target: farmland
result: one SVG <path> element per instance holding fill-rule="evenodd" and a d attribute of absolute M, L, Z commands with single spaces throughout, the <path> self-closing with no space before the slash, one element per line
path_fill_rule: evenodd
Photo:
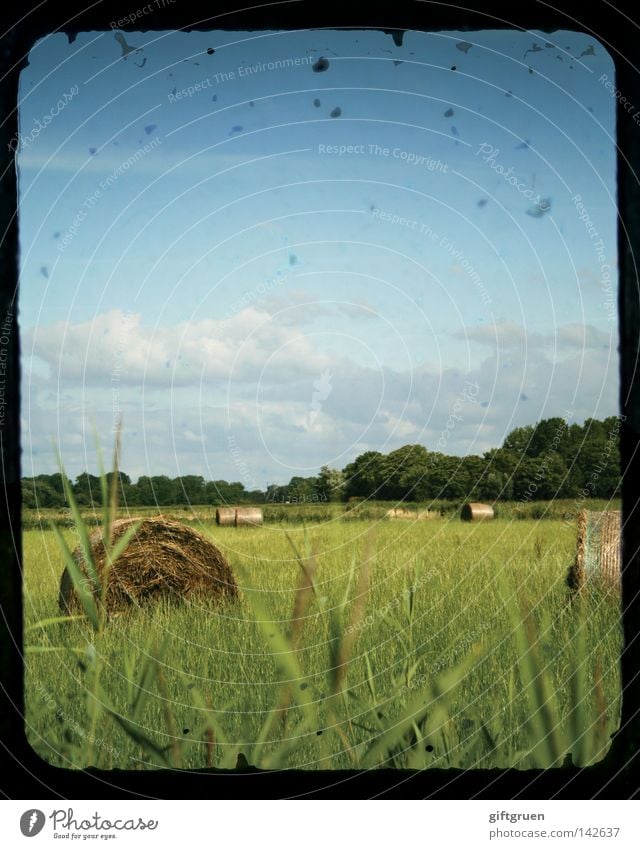
<path fill-rule="evenodd" d="M 575 553 L 576 528 L 567 503 L 543 504 L 503 505 L 494 522 L 465 524 L 453 512 L 431 522 L 380 521 L 385 504 L 347 510 L 344 505 L 310 505 L 266 506 L 263 528 L 217 528 L 207 507 L 174 512 L 213 540 L 228 558 L 241 587 L 241 602 L 217 608 L 202 600 L 166 602 L 115 616 L 97 636 L 85 621 L 42 623 L 57 614 L 57 592 L 63 561 L 53 532 L 33 514 L 25 516 L 26 723 L 29 742 L 42 757 L 56 765 L 140 769 L 161 765 L 234 768 L 239 753 L 251 764 L 266 768 L 340 769 L 388 766 L 419 768 L 434 766 L 489 767 L 559 765 L 571 751 L 574 764 L 591 763 L 604 755 L 620 711 L 619 661 L 621 638 L 619 601 L 615 594 L 595 587 L 577 602 L 569 603 L 565 575 Z M 296 591 L 306 570 L 314 572 L 314 593 Z M 63 534 L 73 547 L 75 529 L 63 527 Z"/>

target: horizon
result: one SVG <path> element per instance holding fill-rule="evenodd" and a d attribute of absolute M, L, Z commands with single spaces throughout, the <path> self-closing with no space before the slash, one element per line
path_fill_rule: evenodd
<path fill-rule="evenodd" d="M 493 446 L 481 454 L 468 454 L 464 455 L 450 454 L 433 449 L 420 443 L 407 443 L 393 450 L 397 450 L 403 448 L 416 446 L 425 448 L 428 453 L 436 454 L 437 453 L 442 454 L 447 457 L 451 457 L 459 459 L 472 458 L 484 459 L 486 453 L 503 448 L 504 444 L 504 439 L 502 444 Z M 74 475 L 66 475 L 73 483 L 81 475 L 86 474 L 96 477 L 100 477 L 100 471 L 98 462 L 96 460 L 96 465 L 90 468 L 86 468 Z M 132 485 L 136 485 L 142 477 L 147 477 L 152 478 L 157 477 L 168 476 L 163 473 L 157 474 L 150 473 L 136 477 L 131 475 L 123 468 L 119 468 L 117 472 L 128 476 Z M 292 478 L 288 480 L 279 482 L 275 481 L 267 482 L 263 488 L 257 487 L 255 491 L 259 491 L 262 493 L 267 493 L 270 487 L 283 488 L 289 485 Z M 242 483 L 242 481 L 222 478 L 218 477 L 212 478 L 203 478 L 205 483 L 210 483 L 223 482 L 231 485 Z M 563 419 L 567 427 L 574 425 L 584 427 L 586 422 L 590 417 L 582 421 L 563 417 L 558 417 Z M 53 473 L 41 472 L 31 476 L 22 475 L 21 480 L 31 480 L 37 478 L 39 475 L 58 474 L 60 470 L 56 469 Z M 329 468 L 330 471 L 344 471 L 344 468 L 320 467 L 316 472 L 305 477 L 309 478 L 318 477 L 323 468 Z M 535 427 L 542 422 L 548 421 L 548 419 L 540 419 L 535 422 L 516 426 L 519 428 Z M 170 479 L 175 480 L 188 475 L 184 474 L 178 475 Z M 620 414 L 612 414 L 618 420 L 622 419 Z M 609 417 L 605 417 L 603 420 L 594 420 L 601 423 Z M 110 474 L 113 470 L 107 468 L 107 474 Z M 195 473 L 189 473 L 190 476 Z M 505 438 L 511 434 L 507 434 Z M 252 491 L 247 489 L 248 492 Z"/>

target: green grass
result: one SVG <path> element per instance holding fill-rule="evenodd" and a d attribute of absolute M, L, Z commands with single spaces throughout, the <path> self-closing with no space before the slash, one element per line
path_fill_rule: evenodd
<path fill-rule="evenodd" d="M 467 525 L 456 520 L 375 523 L 358 518 L 345 522 L 337 515 L 326 523 L 306 526 L 273 523 L 258 529 L 217 528 L 212 522 L 198 526 L 222 548 L 239 578 L 243 601 L 219 609 L 202 602 L 164 603 L 114 617 L 99 631 L 84 620 L 36 625 L 58 614 L 56 593 L 64 562 L 52 530 L 27 530 L 24 534 L 26 618 L 28 652 L 26 656 L 26 725 L 31 746 L 47 761 L 60 766 L 97 766 L 133 769 L 168 764 L 187 767 L 234 766 L 240 752 L 256 766 L 335 769 L 387 765 L 411 768 L 452 765 L 474 767 L 558 765 L 572 751 L 574 763 L 587 764 L 603 756 L 619 718 L 621 626 L 618 598 L 594 588 L 579 603 L 569 604 L 565 576 L 575 548 L 575 528 L 563 521 L 506 520 Z M 314 587 L 295 593 L 303 573 L 295 548 L 305 568 L 314 571 Z M 301 619 L 295 627 L 290 621 L 296 598 Z M 74 528 L 62 530 L 70 546 L 75 546 Z"/>
<path fill-rule="evenodd" d="M 377 521 L 385 518 L 390 508 L 398 506 L 411 510 L 422 510 L 429 509 L 441 512 L 444 518 L 455 518 L 460 516 L 461 503 L 441 500 L 427 503 L 402 502 L 398 503 L 370 500 L 363 500 L 349 503 L 335 502 L 322 503 L 318 502 L 284 504 L 280 502 L 269 502 L 258 505 L 263 511 L 265 523 L 285 525 L 297 524 L 324 523 L 328 520 L 352 521 L 357 520 Z M 495 516 L 502 519 L 529 520 L 551 519 L 575 521 L 579 509 L 600 510 L 620 510 L 620 500 L 591 499 L 581 502 L 571 499 L 557 499 L 553 501 L 510 502 L 502 501 L 494 503 Z M 156 516 L 160 514 L 189 524 L 214 523 L 216 507 L 212 505 L 189 505 L 185 506 L 142 506 L 120 507 L 117 512 L 118 518 Z M 70 509 L 52 508 L 24 509 L 22 521 L 24 530 L 36 530 L 47 526 L 52 521 L 61 526 L 73 527 L 74 521 Z M 102 516 L 102 510 L 99 505 L 95 507 L 82 507 L 81 511 L 84 521 L 92 527 L 100 523 Z"/>

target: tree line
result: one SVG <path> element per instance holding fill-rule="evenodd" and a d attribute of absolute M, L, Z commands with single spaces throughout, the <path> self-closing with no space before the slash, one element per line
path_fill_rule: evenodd
<path fill-rule="evenodd" d="M 587 419 L 583 425 L 571 424 L 558 416 L 515 429 L 505 439 L 502 446 L 479 455 L 460 457 L 432 451 L 419 444 L 407 445 L 386 454 L 376 451 L 364 452 L 341 470 L 322 467 L 318 475 L 309 477 L 293 476 L 287 485 L 270 484 L 265 490 L 247 490 L 241 482 L 207 481 L 201 476 L 141 476 L 134 484 L 126 473 L 119 471 L 120 502 L 130 506 L 148 506 L 211 505 L 253 503 L 297 503 L 347 500 L 357 498 L 399 501 L 460 500 L 548 500 L 554 498 L 596 497 L 609 498 L 617 494 L 620 486 L 619 417 L 612 416 L 603 420 Z M 59 473 L 22 479 L 23 504 L 27 507 L 65 507 L 64 480 Z M 84 471 L 70 483 L 78 503 L 84 506 L 100 504 L 100 479 Z"/>

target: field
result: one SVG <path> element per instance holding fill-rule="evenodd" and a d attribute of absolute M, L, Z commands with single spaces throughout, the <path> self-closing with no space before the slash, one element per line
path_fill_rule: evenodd
<path fill-rule="evenodd" d="M 162 765 L 195 768 L 236 766 L 239 754 L 258 767 L 326 769 L 451 766 L 475 767 L 560 765 L 570 753 L 576 765 L 601 759 L 619 720 L 621 625 L 618 597 L 597 587 L 571 604 L 564 577 L 575 553 L 576 523 L 553 518 L 514 518 L 507 508 L 493 523 L 464 524 L 453 516 L 424 522 L 380 521 L 356 515 L 348 520 L 328 507 L 312 505 L 299 521 L 282 522 L 275 516 L 261 528 L 216 528 L 210 511 L 194 509 L 192 524 L 223 549 L 242 587 L 242 602 L 216 609 L 203 602 L 169 602 L 113 617 L 97 635 L 85 620 L 58 623 L 57 592 L 63 561 L 54 533 L 44 525 L 24 530 L 27 734 L 32 746 L 47 761 L 62 766 L 142 769 Z M 314 570 L 314 590 L 297 590 L 306 572 Z M 74 546 L 74 528 L 63 528 L 66 540 Z M 311 519 L 324 509 L 324 522 Z"/>

